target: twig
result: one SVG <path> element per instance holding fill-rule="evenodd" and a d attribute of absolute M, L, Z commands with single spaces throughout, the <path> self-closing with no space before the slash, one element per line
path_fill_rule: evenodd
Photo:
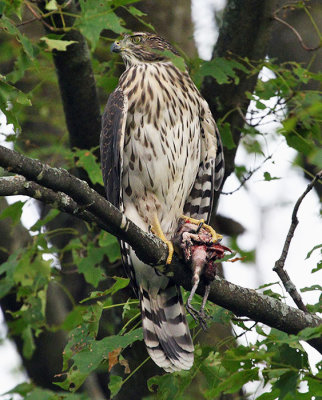
<path fill-rule="evenodd" d="M 241 337 L 247 333 L 248 332 L 252 330 L 258 323 L 259 322 L 255 322 L 250 328 L 246 327 L 247 329 L 240 334 L 235 336 L 235 339 L 237 339 Z"/>
<path fill-rule="evenodd" d="M 285 262 L 287 257 L 291 241 L 294 235 L 295 230 L 299 222 L 297 217 L 297 213 L 300 206 L 304 198 L 311 190 L 314 186 L 317 181 L 322 178 L 322 171 L 321 171 L 315 175 L 315 176 L 304 192 L 297 201 L 294 207 L 292 214 L 291 224 L 288 232 L 280 258 L 276 261 L 273 270 L 277 273 L 281 280 L 286 290 L 290 295 L 294 301 L 298 308 L 305 312 L 309 312 L 308 311 L 302 300 L 302 299 L 294 284 L 291 280 L 288 274 L 284 269 Z"/>
<path fill-rule="evenodd" d="M 51 25 L 44 21 L 44 20 L 33 8 L 29 3 L 30 2 L 26 1 L 24 3 L 29 10 L 34 16 L 36 20 L 38 20 L 45 26 L 50 30 L 53 31 L 56 29 L 51 26 Z"/>
<path fill-rule="evenodd" d="M 321 43 L 317 46 L 313 48 L 312 47 L 308 47 L 304 42 L 303 39 L 297 30 L 292 26 L 282 19 L 280 18 L 275 14 L 274 14 L 273 18 L 277 21 L 283 24 L 293 31 L 294 35 L 295 34 L 299 41 L 303 49 L 307 51 L 315 51 L 321 48 Z"/>
<path fill-rule="evenodd" d="M 33 18 L 23 21 L 17 24 L 16 23 L 16 27 L 18 27 L 29 24 L 30 23 L 40 20 L 38 19 L 40 18 L 34 17 Z"/>
<path fill-rule="evenodd" d="M 251 178 L 253 174 L 259 170 L 264 164 L 267 161 L 272 158 L 272 155 L 267 156 L 260 165 L 254 169 L 248 172 L 248 175 L 242 177 L 240 185 L 237 188 L 230 192 L 220 192 L 220 194 L 226 195 L 230 195 L 236 192 L 241 189 L 242 186 Z"/>
<path fill-rule="evenodd" d="M 35 9 L 29 4 L 29 1 L 25 1 L 24 3 L 29 10 L 34 16 L 34 18 L 26 22 L 23 22 L 17 25 L 18 26 L 35 21 L 36 20 L 40 21 L 44 26 L 52 32 L 58 32 L 65 33 L 71 30 L 73 28 L 71 27 L 64 27 L 58 28 L 51 25 L 47 23 L 44 19 L 52 15 L 59 13 L 63 21 L 63 17 L 61 11 L 62 9 L 67 7 L 70 5 L 70 1 L 67 1 L 66 5 L 58 6 L 59 10 L 58 12 L 55 10 L 42 15 L 39 15 Z"/>

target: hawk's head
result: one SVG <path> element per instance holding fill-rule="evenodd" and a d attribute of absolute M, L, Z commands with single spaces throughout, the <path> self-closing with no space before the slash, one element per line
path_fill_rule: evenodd
<path fill-rule="evenodd" d="M 113 52 L 120 53 L 126 64 L 130 65 L 142 63 L 149 63 L 169 60 L 169 52 L 178 55 L 178 53 L 170 43 L 161 37 L 155 34 L 138 32 L 131 35 L 125 35 L 121 41 L 117 41 L 112 44 L 111 49 Z"/>

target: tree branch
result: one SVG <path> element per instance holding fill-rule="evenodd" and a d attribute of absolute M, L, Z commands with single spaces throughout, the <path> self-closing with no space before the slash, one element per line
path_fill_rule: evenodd
<path fill-rule="evenodd" d="M 94 219 L 101 228 L 128 242 L 136 251 L 138 256 L 146 263 L 156 265 L 164 265 L 167 257 L 167 246 L 159 239 L 151 234 L 144 232 L 128 219 L 117 209 L 88 186 L 86 182 L 82 181 L 68 173 L 66 170 L 53 168 L 36 160 L 33 160 L 7 148 L 0 146 L 0 165 L 12 172 L 21 174 L 25 177 L 1 178 L 0 183 L 0 195 L 21 194 L 35 195 L 38 200 L 47 201 L 52 205 L 62 207 L 66 211 L 86 220 Z M 273 298 L 258 293 L 254 290 L 245 288 L 216 277 L 209 295 L 209 300 L 233 312 L 239 316 L 246 316 L 256 321 L 261 322 L 285 332 L 295 334 L 307 327 L 314 327 L 322 324 L 322 319 L 289 306 Z M 191 289 L 191 271 L 176 255 L 171 265 L 159 269 L 178 284 L 189 290 Z M 309 343 L 322 353 L 322 339 L 314 339 Z M 204 291 L 204 287 L 202 283 L 196 292 L 202 295 Z"/>
<path fill-rule="evenodd" d="M 274 19 L 279 22 L 283 24 L 287 27 L 294 33 L 303 49 L 310 52 L 318 50 L 322 46 L 321 42 L 318 46 L 314 47 L 310 47 L 305 44 L 303 39 L 297 30 L 291 25 L 284 20 L 280 18 L 274 12 Z"/>
<path fill-rule="evenodd" d="M 231 195 L 233 194 L 242 188 L 245 184 L 258 170 L 262 168 L 262 167 L 266 162 L 267 161 L 272 158 L 272 155 L 270 155 L 266 157 L 261 164 L 252 170 L 251 170 L 245 175 L 241 178 L 240 183 L 238 187 L 232 191 L 228 192 L 225 192 L 221 191 L 220 194 L 225 195 Z"/>
<path fill-rule="evenodd" d="M 45 187 L 53 190 L 57 192 L 63 192 L 72 198 L 82 210 L 94 214 L 98 220 L 105 221 L 108 226 L 108 232 L 128 242 L 132 247 L 136 249 L 137 254 L 143 261 L 153 265 L 160 265 L 165 263 L 167 257 L 166 252 L 167 246 L 152 234 L 146 234 L 109 202 L 88 186 L 86 182 L 79 179 L 72 175 L 67 171 L 63 169 L 52 168 L 48 165 L 37 160 L 31 159 L 7 148 L 0 146 L 0 165 L 5 168 L 10 172 L 14 172 L 22 175 L 29 180 L 36 182 Z M 146 247 L 154 246 L 156 252 L 153 254 L 146 255 Z M 43 195 L 44 199 L 48 193 Z"/>
<path fill-rule="evenodd" d="M 286 290 L 290 295 L 294 301 L 298 308 L 305 312 L 309 312 L 308 311 L 302 300 L 302 299 L 294 284 L 291 280 L 288 274 L 284 269 L 285 262 L 287 257 L 290 245 L 296 228 L 298 224 L 297 212 L 304 198 L 311 190 L 314 186 L 317 181 L 322 178 L 322 171 L 319 171 L 314 178 L 310 184 L 309 184 L 304 192 L 297 201 L 295 205 L 292 213 L 291 224 L 286 238 L 280 258 L 276 261 L 273 270 L 277 273 L 281 280 Z"/>

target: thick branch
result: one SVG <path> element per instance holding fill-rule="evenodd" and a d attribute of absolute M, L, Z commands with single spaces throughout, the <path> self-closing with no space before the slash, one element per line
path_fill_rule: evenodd
<path fill-rule="evenodd" d="M 95 215 L 98 220 L 105 221 L 108 226 L 108 231 L 114 235 L 128 242 L 132 247 L 136 249 L 137 255 L 144 261 L 153 265 L 158 265 L 165 263 L 167 256 L 165 255 L 167 247 L 157 238 L 151 234 L 146 234 L 131 221 L 124 216 L 114 206 L 92 189 L 89 186 L 86 182 L 79 179 L 63 169 L 52 168 L 48 165 L 37 160 L 31 159 L 0 145 L 0 166 L 8 169 L 8 171 L 20 174 L 30 180 L 57 192 L 63 192 L 72 198 L 82 210 Z M 154 254 L 146 255 L 146 249 L 151 246 L 155 248 Z M 44 199 L 48 193 L 43 195 Z"/>
<path fill-rule="evenodd" d="M 308 186 L 304 192 L 297 201 L 295 205 L 292 213 L 291 224 L 286 238 L 280 258 L 277 260 L 273 269 L 279 276 L 286 290 L 290 295 L 300 310 L 307 312 L 307 309 L 303 302 L 301 297 L 294 284 L 291 280 L 288 274 L 284 269 L 285 262 L 287 257 L 292 238 L 293 238 L 295 230 L 298 224 L 297 212 L 304 198 L 311 190 L 314 186 L 317 181 L 322 178 L 322 171 L 320 171 Z"/>
<path fill-rule="evenodd" d="M 159 239 L 150 234 L 144 232 L 131 222 L 114 207 L 93 190 L 84 182 L 71 175 L 65 170 L 52 168 L 36 160 L 33 160 L 0 146 L 0 165 L 14 172 L 22 174 L 28 179 L 40 182 L 40 184 L 33 182 L 28 182 L 21 177 L 0 180 L 0 195 L 19 194 L 19 189 L 23 195 L 29 190 L 29 195 L 37 192 L 37 198 L 59 205 L 67 201 L 65 211 L 78 214 L 80 218 L 91 218 L 91 214 L 102 228 L 131 244 L 141 259 L 149 264 L 155 264 L 164 265 L 167 257 L 167 248 Z M 304 328 L 317 326 L 322 323 L 322 319 L 289 306 L 277 300 L 218 278 L 212 284 L 209 300 L 231 311 L 240 316 L 246 316 L 256 321 L 261 322 L 285 332 L 295 334 Z M 172 264 L 162 271 L 187 290 L 191 290 L 191 272 L 176 255 Z M 322 353 L 322 339 L 314 339 L 309 343 Z M 203 294 L 204 288 L 202 284 L 198 289 L 199 294 Z M 51 192 L 48 188 L 56 192 L 63 192 L 67 195 Z M 17 179 L 17 188 L 12 184 Z"/>

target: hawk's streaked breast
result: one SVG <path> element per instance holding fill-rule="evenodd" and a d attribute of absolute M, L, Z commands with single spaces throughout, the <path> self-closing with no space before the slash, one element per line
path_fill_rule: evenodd
<path fill-rule="evenodd" d="M 188 75 L 183 73 L 170 63 L 159 62 L 149 64 L 135 65 L 127 69 L 120 79 L 120 85 L 128 99 L 128 111 L 124 142 L 124 155 L 122 185 L 125 211 L 132 220 L 142 226 L 142 218 L 147 226 L 153 212 L 157 211 L 164 233 L 170 237 L 176 227 L 177 221 L 182 213 L 185 202 L 192 188 L 198 170 L 200 157 L 200 95 Z M 140 217 L 139 221 L 136 212 Z"/>

